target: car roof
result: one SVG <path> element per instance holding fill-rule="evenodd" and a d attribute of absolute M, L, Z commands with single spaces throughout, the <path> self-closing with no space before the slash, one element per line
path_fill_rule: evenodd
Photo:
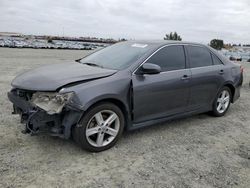
<path fill-rule="evenodd" d="M 134 43 L 145 44 L 158 46 L 162 46 L 170 44 L 188 44 L 193 45 L 208 46 L 200 43 L 190 42 L 183 41 L 167 40 L 131 40 L 129 41 L 125 41 L 132 44 Z"/>

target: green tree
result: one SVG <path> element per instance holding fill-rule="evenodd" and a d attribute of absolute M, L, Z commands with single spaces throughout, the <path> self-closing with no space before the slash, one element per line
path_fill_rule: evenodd
<path fill-rule="evenodd" d="M 217 50 L 221 50 L 224 46 L 224 41 L 219 39 L 214 39 L 210 41 L 210 46 L 213 48 Z"/>
<path fill-rule="evenodd" d="M 177 32 L 172 33 L 174 32 L 170 32 L 170 34 L 166 34 L 164 38 L 164 40 L 172 40 L 181 41 L 182 40 L 181 36 L 177 34 Z"/>

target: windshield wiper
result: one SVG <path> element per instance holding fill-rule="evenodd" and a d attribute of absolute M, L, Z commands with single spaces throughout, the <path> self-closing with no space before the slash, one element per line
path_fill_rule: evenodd
<path fill-rule="evenodd" d="M 81 64 L 86 64 L 86 65 L 98 67 L 103 68 L 103 66 L 93 63 L 83 63 Z"/>

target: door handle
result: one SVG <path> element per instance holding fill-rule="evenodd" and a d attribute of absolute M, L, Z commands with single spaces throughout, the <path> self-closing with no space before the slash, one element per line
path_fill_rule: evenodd
<path fill-rule="evenodd" d="M 182 78 L 181 76 L 181 80 L 186 80 L 190 79 L 190 76 L 186 75 L 185 74 Z"/>
<path fill-rule="evenodd" d="M 219 74 L 223 75 L 221 74 L 224 74 L 224 70 L 220 70 L 219 73 Z"/>

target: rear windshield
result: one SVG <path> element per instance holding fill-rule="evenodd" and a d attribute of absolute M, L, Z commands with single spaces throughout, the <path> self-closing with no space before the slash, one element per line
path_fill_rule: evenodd
<path fill-rule="evenodd" d="M 80 62 L 81 63 L 91 64 L 95 64 L 101 67 L 109 69 L 121 70 L 127 68 L 154 47 L 152 45 L 140 43 L 125 42 L 121 42 L 108 47 L 107 47 L 88 56 L 82 59 Z"/>

